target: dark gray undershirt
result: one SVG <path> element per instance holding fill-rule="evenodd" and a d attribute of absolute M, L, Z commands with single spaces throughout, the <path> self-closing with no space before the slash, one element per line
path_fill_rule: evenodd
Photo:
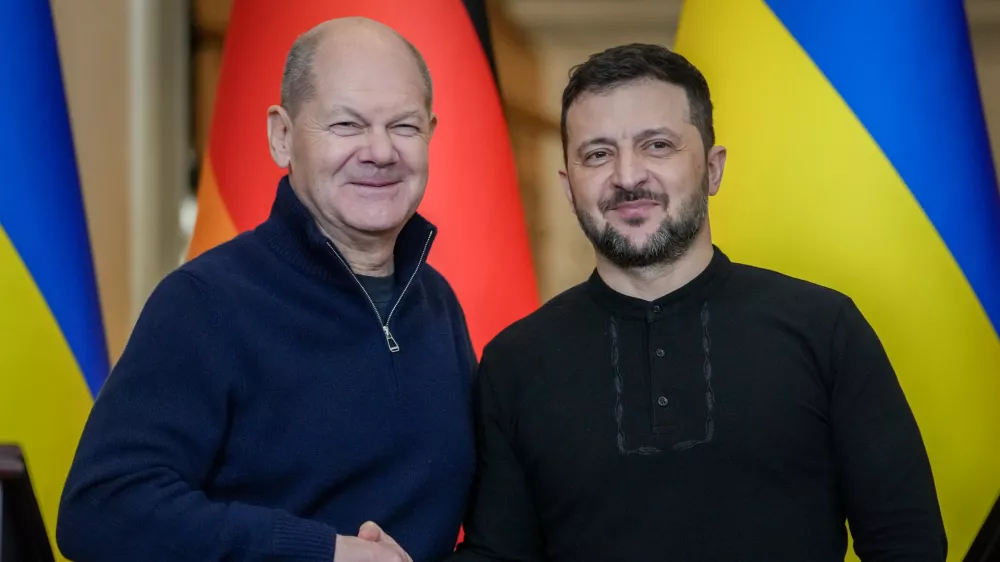
<path fill-rule="evenodd" d="M 391 307 L 395 288 L 395 279 L 394 275 L 382 277 L 356 275 L 356 276 L 378 309 L 384 323 Z"/>

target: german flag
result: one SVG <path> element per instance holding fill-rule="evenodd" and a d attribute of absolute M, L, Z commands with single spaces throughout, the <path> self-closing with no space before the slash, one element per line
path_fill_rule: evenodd
<path fill-rule="evenodd" d="M 199 213 L 189 253 L 189 259 L 245 230 L 251 229 L 267 218 L 279 178 L 286 172 L 273 165 L 265 136 L 267 106 L 277 103 L 285 56 L 297 36 L 325 20 L 349 16 L 367 17 L 388 25 L 412 42 L 424 56 L 432 74 L 435 92 L 434 109 L 440 121 L 430 146 L 430 180 L 419 212 L 440 228 L 428 261 L 449 280 L 463 306 L 477 354 L 493 335 L 537 306 L 538 298 L 511 147 L 495 78 L 486 12 L 482 0 L 339 0 L 312 1 L 235 0 L 226 36 L 220 78 L 198 192 Z"/>

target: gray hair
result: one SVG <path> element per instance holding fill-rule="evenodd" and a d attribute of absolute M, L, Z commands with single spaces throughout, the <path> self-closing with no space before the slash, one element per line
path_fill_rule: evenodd
<path fill-rule="evenodd" d="M 293 44 L 286 59 L 281 86 L 281 104 L 294 119 L 303 104 L 311 99 L 316 92 L 313 70 L 315 54 L 323 33 L 322 26 L 317 26 L 298 37 Z M 412 43 L 393 30 L 394 34 L 402 41 L 414 58 L 425 87 L 426 95 L 426 107 L 430 112 L 433 101 L 433 86 L 430 71 L 423 56 Z"/>

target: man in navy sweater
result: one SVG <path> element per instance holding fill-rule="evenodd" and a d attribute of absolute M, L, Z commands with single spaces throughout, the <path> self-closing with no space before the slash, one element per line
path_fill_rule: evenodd
<path fill-rule="evenodd" d="M 475 358 L 460 305 L 445 279 L 425 263 L 436 229 L 416 213 L 428 176 L 428 145 L 435 126 L 430 75 L 419 53 L 392 30 L 369 20 L 355 18 L 326 22 L 297 39 L 287 59 L 279 106 L 268 109 L 268 134 L 272 156 L 289 174 L 280 182 L 270 216 L 262 225 L 202 255 L 166 277 L 149 298 L 120 361 L 97 399 L 85 429 L 62 497 L 57 532 L 59 548 L 75 561 L 298 561 L 409 560 L 437 560 L 448 554 L 455 544 L 475 464 L 470 405 Z M 378 542 L 361 540 L 357 534 L 379 534 Z"/>

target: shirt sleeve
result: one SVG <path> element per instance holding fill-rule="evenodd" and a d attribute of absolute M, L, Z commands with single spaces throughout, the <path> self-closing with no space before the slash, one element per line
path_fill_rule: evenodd
<path fill-rule="evenodd" d="M 476 380 L 475 411 L 477 438 L 477 467 L 467 516 L 464 527 L 465 538 L 448 562 L 477 562 L 482 561 L 533 562 L 542 560 L 542 544 L 538 522 L 524 473 L 511 445 L 510 433 L 511 421 L 505 418 L 503 404 L 495 389 L 488 368 L 488 352 L 484 352 L 483 360 L 480 364 Z"/>
<path fill-rule="evenodd" d="M 122 356 L 97 397 L 80 440 L 64 491 L 58 516 L 57 542 L 64 555 L 78 562 L 227 560 L 249 562 L 272 560 L 333 561 L 336 531 L 325 524 L 296 517 L 286 511 L 234 502 L 212 501 L 203 490 L 224 442 L 235 398 L 241 390 L 239 344 L 207 286 L 188 273 L 176 272 L 166 277 L 149 298 Z"/>
<path fill-rule="evenodd" d="M 876 333 L 853 302 L 847 301 L 840 312 L 833 338 L 833 385 L 831 401 L 833 440 L 842 499 L 854 541 L 855 551 L 863 562 L 898 561 L 945 561 L 947 543 L 930 464 L 919 429 L 891 364 Z"/>

